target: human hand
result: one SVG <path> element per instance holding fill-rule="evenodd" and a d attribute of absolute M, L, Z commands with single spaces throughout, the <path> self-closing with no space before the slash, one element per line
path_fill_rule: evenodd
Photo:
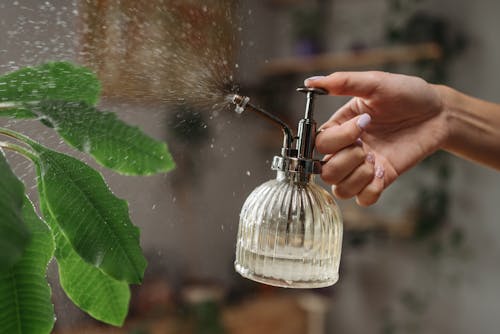
<path fill-rule="evenodd" d="M 337 72 L 325 77 L 316 77 L 305 80 L 305 86 L 324 88 L 332 95 L 341 95 L 354 96 L 351 100 L 343 106 L 323 125 L 316 139 L 316 147 L 319 152 L 326 155 L 321 177 L 326 182 L 332 185 L 332 191 L 337 197 L 345 199 L 355 196 L 359 205 L 367 206 L 375 203 L 383 191 L 401 174 L 441 147 L 448 134 L 446 118 L 438 88 L 417 77 L 379 72 Z"/>

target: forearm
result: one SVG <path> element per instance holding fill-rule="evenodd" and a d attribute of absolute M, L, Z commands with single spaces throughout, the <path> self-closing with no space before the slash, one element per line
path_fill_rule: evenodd
<path fill-rule="evenodd" d="M 500 170 L 500 105 L 480 100 L 466 95 L 450 88 L 443 86 L 435 86 L 441 96 L 443 103 L 443 114 L 445 112 L 448 132 L 446 139 L 441 148 L 462 157 Z"/>

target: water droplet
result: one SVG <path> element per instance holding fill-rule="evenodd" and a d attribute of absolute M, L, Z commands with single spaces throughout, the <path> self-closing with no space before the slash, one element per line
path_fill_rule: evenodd
<path fill-rule="evenodd" d="M 101 251 L 99 251 L 99 253 L 98 251 L 94 260 L 94 262 L 93 264 L 97 267 L 98 267 L 102 264 L 104 257 L 104 253 Z"/>
<path fill-rule="evenodd" d="M 246 174 L 247 176 L 251 176 L 251 172 L 248 170 L 247 169 Z"/>
<path fill-rule="evenodd" d="M 87 154 L 91 152 L 91 149 L 92 147 L 90 139 L 86 138 L 87 139 L 84 139 L 83 145 L 82 150 L 83 148 L 83 152 L 87 153 Z"/>

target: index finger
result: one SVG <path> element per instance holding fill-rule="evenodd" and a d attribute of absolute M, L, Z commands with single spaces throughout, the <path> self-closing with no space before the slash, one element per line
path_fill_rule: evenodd
<path fill-rule="evenodd" d="M 324 77 L 315 77 L 307 79 L 303 82 L 305 86 L 309 87 L 326 89 L 331 95 L 354 96 L 361 97 L 369 97 L 377 90 L 384 75 L 384 72 L 374 71 L 366 71 L 364 72 L 336 72 Z"/>

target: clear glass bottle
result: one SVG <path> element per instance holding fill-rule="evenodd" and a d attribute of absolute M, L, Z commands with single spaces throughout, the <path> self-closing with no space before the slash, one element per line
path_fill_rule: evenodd
<path fill-rule="evenodd" d="M 343 228 L 340 211 L 332 196 L 314 182 L 314 175 L 321 174 L 322 162 L 313 158 L 317 128 L 313 116 L 314 96 L 327 94 L 323 89 L 302 87 L 296 90 L 308 94 L 304 116 L 299 122 L 296 137 L 288 125 L 275 116 L 251 104 L 248 97 L 233 94 L 228 100 L 235 104 L 238 114 L 249 109 L 282 128 L 284 137 L 281 155 L 273 157 L 272 169 L 277 171 L 277 177 L 261 185 L 252 192 L 245 202 L 241 211 L 237 241 L 235 267 L 236 271 L 247 278 L 270 285 L 292 288 L 316 288 L 329 286 L 337 282 L 341 250 Z"/>
<path fill-rule="evenodd" d="M 316 288 L 330 286 L 338 280 L 338 272 L 341 252 L 342 236 L 342 220 L 339 208 L 330 194 L 315 183 L 313 175 L 305 182 L 299 178 L 297 173 L 278 171 L 277 178 L 264 183 L 253 191 L 247 199 L 241 211 L 237 242 L 235 269 L 244 277 L 260 282 L 276 286 L 292 288 Z"/>

